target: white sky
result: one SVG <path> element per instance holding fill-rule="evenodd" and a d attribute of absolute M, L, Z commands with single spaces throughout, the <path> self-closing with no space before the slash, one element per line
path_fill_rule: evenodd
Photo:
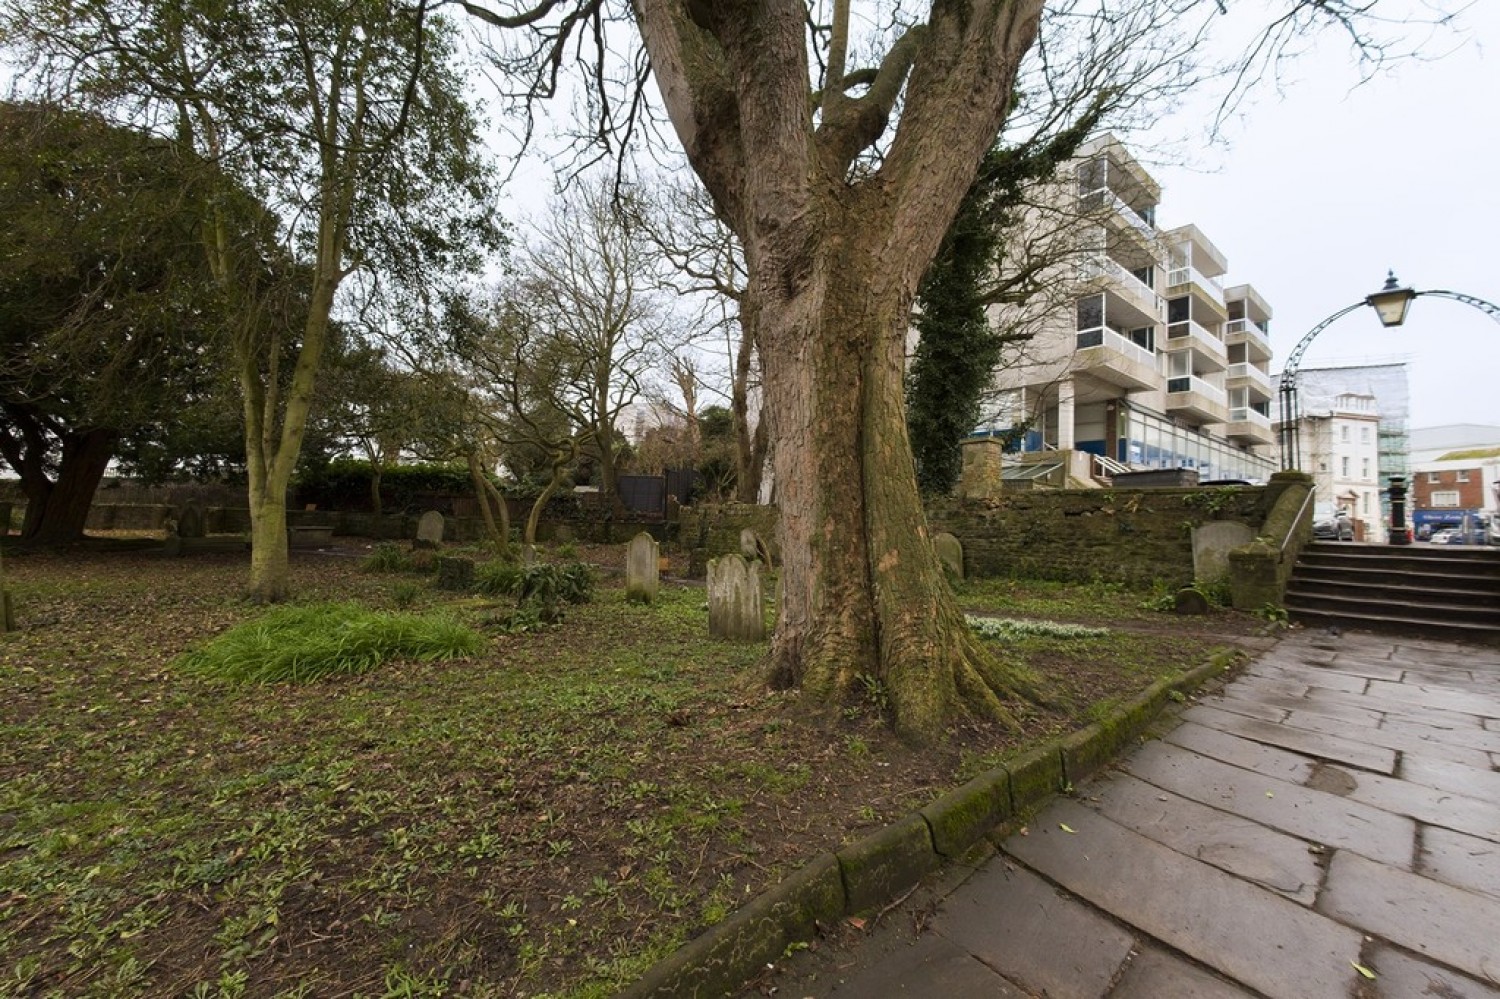
<path fill-rule="evenodd" d="M 1196 223 L 1229 259 L 1226 284 L 1252 283 L 1272 307 L 1273 372 L 1305 333 L 1331 314 L 1379 289 L 1389 268 L 1407 287 L 1458 291 L 1500 305 L 1500 1 L 1478 0 L 1461 17 L 1468 30 L 1462 47 L 1437 60 L 1407 63 L 1361 86 L 1352 60 L 1342 46 L 1332 45 L 1294 66 L 1281 95 L 1268 91 L 1229 132 L 1229 145 L 1190 151 L 1197 168 L 1149 166 L 1164 188 L 1157 220 L 1163 228 Z M 1411 427 L 1470 422 L 1500 425 L 1500 322 L 1477 309 L 1445 298 L 1417 298 L 1403 327 L 1384 331 L 1370 309 L 1360 309 L 1321 332 L 1303 360 L 1302 368 L 1365 360 L 1407 359 L 1412 399 Z M 1168 122 L 1161 134 L 1176 139 L 1202 129 L 1193 118 L 1181 114 Z"/>

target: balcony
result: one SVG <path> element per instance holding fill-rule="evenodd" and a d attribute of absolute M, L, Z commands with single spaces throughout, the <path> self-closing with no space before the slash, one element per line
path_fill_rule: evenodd
<path fill-rule="evenodd" d="M 1250 407 L 1236 407 L 1229 410 L 1229 418 L 1225 426 L 1225 436 L 1231 438 L 1254 444 L 1271 444 L 1275 439 L 1270 418 Z"/>
<path fill-rule="evenodd" d="M 1272 395 L 1270 376 L 1267 372 L 1249 363 L 1231 363 L 1227 370 L 1227 387 L 1232 389 L 1242 387 L 1247 388 L 1264 400 L 1269 400 Z"/>
<path fill-rule="evenodd" d="M 1106 187 L 1080 194 L 1079 203 L 1083 212 L 1089 213 L 1103 210 L 1110 218 L 1117 218 L 1123 221 L 1127 228 L 1148 244 L 1153 244 L 1159 235 L 1153 223 L 1133 209 L 1113 191 Z"/>
<path fill-rule="evenodd" d="M 1164 299 L 1123 265 L 1102 253 L 1095 253 L 1079 259 L 1076 266 L 1076 274 L 1079 282 L 1113 295 L 1140 315 L 1135 319 L 1138 325 L 1156 325 L 1161 322 L 1165 308 Z M 1111 309 L 1111 319 L 1119 314 Z"/>
<path fill-rule="evenodd" d="M 1226 320 L 1228 315 L 1223 286 L 1219 280 L 1207 276 L 1192 266 L 1175 267 L 1168 271 L 1167 282 L 1167 296 L 1172 297 L 1190 293 L 1219 317 Z"/>
<path fill-rule="evenodd" d="M 1247 319 L 1234 319 L 1229 321 L 1225 328 L 1225 342 L 1229 345 L 1244 344 L 1252 360 L 1264 362 L 1272 359 L 1272 352 L 1269 339 L 1266 333 Z"/>
<path fill-rule="evenodd" d="M 1195 356 L 1195 370 L 1222 371 L 1228 365 L 1226 345 L 1211 332 L 1196 322 L 1190 320 L 1168 324 L 1165 350 L 1191 349 Z"/>
<path fill-rule="evenodd" d="M 1222 389 L 1196 376 L 1180 376 L 1167 379 L 1166 407 L 1168 411 L 1181 413 L 1200 423 L 1223 423 L 1228 421 L 1227 393 Z"/>
<path fill-rule="evenodd" d="M 1159 386 L 1160 379 L 1157 355 L 1111 329 L 1098 327 L 1076 333 L 1076 350 L 1073 371 L 1086 371 L 1097 379 L 1131 390 L 1149 389 Z"/>

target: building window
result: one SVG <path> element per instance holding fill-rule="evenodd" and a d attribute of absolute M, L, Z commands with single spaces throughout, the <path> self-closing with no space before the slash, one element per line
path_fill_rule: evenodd
<path fill-rule="evenodd" d="M 1342 477 L 1347 479 L 1350 475 L 1350 459 L 1348 456 L 1341 458 L 1341 473 Z"/>
<path fill-rule="evenodd" d="M 1362 479 L 1367 480 L 1371 479 L 1370 470 L 1370 459 L 1363 457 L 1361 465 L 1362 470 L 1361 475 Z"/>
<path fill-rule="evenodd" d="M 1435 508 L 1445 507 L 1450 508 L 1455 508 L 1460 505 L 1459 492 L 1455 490 L 1448 491 L 1434 491 L 1431 495 L 1431 505 Z"/>
<path fill-rule="evenodd" d="M 1362 512 L 1367 515 L 1370 513 L 1370 493 L 1366 492 L 1361 496 Z"/>
<path fill-rule="evenodd" d="M 1430 484 L 1435 484 L 1441 482 L 1441 473 L 1434 471 L 1427 472 L 1427 482 Z"/>
<path fill-rule="evenodd" d="M 1077 329 L 1081 331 L 1098 328 L 1104 326 L 1104 295 L 1094 295 L 1083 297 L 1077 300 Z"/>
<path fill-rule="evenodd" d="M 1350 438 L 1350 429 L 1347 424 L 1340 427 L 1341 433 L 1341 441 L 1345 443 L 1349 442 Z"/>
<path fill-rule="evenodd" d="M 1469 474 L 1467 470 L 1461 470 L 1456 472 L 1456 481 L 1459 483 L 1465 483 L 1469 482 Z"/>
<path fill-rule="evenodd" d="M 1367 425 L 1361 428 L 1361 443 L 1369 443 L 1370 439 L 1370 429 Z"/>

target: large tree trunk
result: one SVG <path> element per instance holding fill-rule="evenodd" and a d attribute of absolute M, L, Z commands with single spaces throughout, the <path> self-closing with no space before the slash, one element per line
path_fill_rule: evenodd
<path fill-rule="evenodd" d="M 851 250 L 829 254 L 802 294 L 767 311 L 763 329 L 768 403 L 775 420 L 778 444 L 774 456 L 778 505 L 782 512 L 782 602 L 773 647 L 773 680 L 782 685 L 800 685 L 821 701 L 836 704 L 883 690 L 898 731 L 921 740 L 937 738 L 951 721 L 963 717 L 1014 723 L 1002 697 L 1036 697 L 1034 684 L 1007 670 L 976 642 L 953 598 L 930 542 L 918 492 L 905 425 L 903 386 L 904 342 L 911 299 L 880 281 L 880 258 L 854 240 L 833 242 Z"/>
<path fill-rule="evenodd" d="M 290 593 L 289 550 L 285 488 L 272 489 L 263 481 L 259 490 L 252 484 L 250 495 L 251 541 L 251 559 L 249 597 L 257 603 L 274 603 L 284 601 Z"/>
<path fill-rule="evenodd" d="M 43 545 L 61 544 L 81 539 L 96 490 L 112 456 L 119 435 L 113 430 L 95 429 L 83 432 L 63 434 L 61 456 L 56 481 L 48 481 L 44 475 L 23 475 L 22 480 L 27 506 L 20 533 L 22 540 Z"/>
<path fill-rule="evenodd" d="M 762 355 L 782 537 L 782 599 L 773 648 L 773 677 L 833 704 L 876 685 L 884 690 L 898 731 L 929 741 L 960 717 L 1010 720 L 1001 698 L 1036 693 L 1023 677 L 1009 675 L 969 634 L 928 539 L 905 425 L 903 392 L 904 340 L 914 294 L 1007 114 L 1017 68 L 1035 35 L 1043 0 L 985 0 L 931 5 L 927 23 L 914 26 L 893 42 L 862 95 L 844 85 L 851 6 L 834 3 L 827 62 L 814 120 L 804 5 L 800 0 L 727 0 L 710 5 L 677 0 L 634 0 L 662 98 L 690 161 L 744 246 L 749 279 L 746 295 Z M 895 121 L 878 163 L 860 161 Z"/>

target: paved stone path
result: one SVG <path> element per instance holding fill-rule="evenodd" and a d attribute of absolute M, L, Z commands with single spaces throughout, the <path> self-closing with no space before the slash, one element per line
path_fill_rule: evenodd
<path fill-rule="evenodd" d="M 1285 638 L 1222 690 L 1181 713 L 1178 725 L 1124 758 L 1118 768 L 1050 805 L 984 863 L 948 871 L 944 883 L 928 889 L 916 920 L 895 916 L 851 953 L 824 955 L 821 966 L 779 983 L 777 996 L 897 997 L 1110 997 L 1116 999 L 1199 997 L 1500 997 L 1500 650 L 1314 631 Z"/>

